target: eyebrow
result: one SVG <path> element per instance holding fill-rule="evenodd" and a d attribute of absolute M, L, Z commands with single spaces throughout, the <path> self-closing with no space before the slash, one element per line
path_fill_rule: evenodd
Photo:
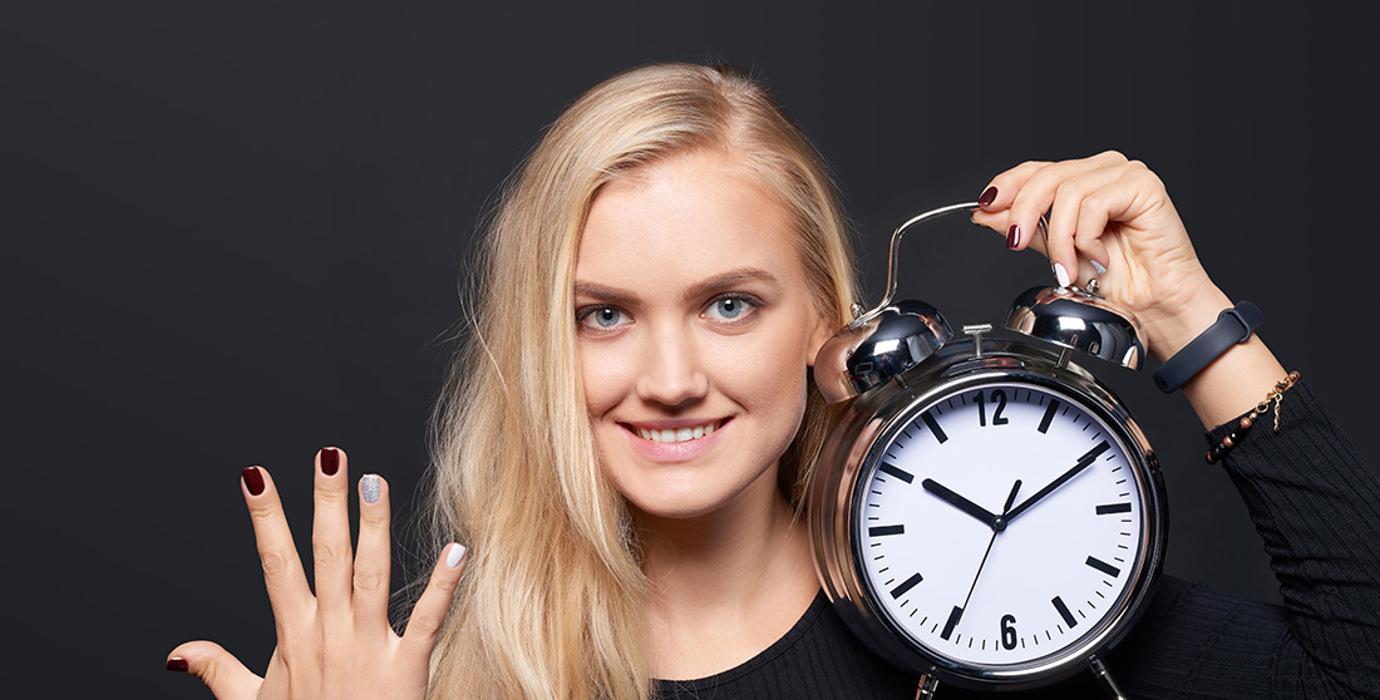
<path fill-rule="evenodd" d="M 742 268 L 729 271 L 694 284 L 686 288 L 683 296 L 687 299 L 698 299 L 735 286 L 747 281 L 757 281 L 774 283 L 778 280 L 773 274 L 759 268 Z M 629 304 L 639 299 L 636 294 L 619 288 L 578 281 L 573 286 L 574 294 L 592 297 L 605 301 L 622 304 Z"/>

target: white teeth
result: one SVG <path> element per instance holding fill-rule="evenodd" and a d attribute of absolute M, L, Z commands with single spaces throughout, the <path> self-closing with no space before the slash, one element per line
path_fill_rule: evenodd
<path fill-rule="evenodd" d="M 664 443 L 675 443 L 698 439 L 710 434 L 716 429 L 713 423 L 693 428 L 688 428 L 657 430 L 651 430 L 643 428 L 638 429 L 639 435 L 644 439 L 655 442 Z"/>

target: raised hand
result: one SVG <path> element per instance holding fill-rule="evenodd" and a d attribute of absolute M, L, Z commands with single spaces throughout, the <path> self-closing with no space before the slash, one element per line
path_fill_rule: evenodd
<path fill-rule="evenodd" d="M 1054 162 L 1026 162 L 996 176 L 983 191 L 972 220 L 1006 235 L 1009 248 L 1035 247 L 1045 252 L 1057 269 L 1061 284 L 1099 278 L 1101 294 L 1139 317 L 1149 353 L 1163 363 L 1216 321 L 1218 314 L 1234 302 L 1211 281 L 1201 264 L 1162 181 L 1142 163 L 1110 151 L 1087 158 Z M 1229 351 L 1182 388 L 1205 426 L 1211 427 L 1235 418 L 1256 404 L 1286 373 L 1257 336 Z M 1048 247 L 1036 232 L 1040 215 L 1048 211 Z"/>
<path fill-rule="evenodd" d="M 1087 158 L 1054 162 L 1027 162 L 996 176 L 985 190 L 972 220 L 1007 235 L 1008 248 L 1021 249 L 1032 246 L 1046 254 L 1063 272 L 1062 285 L 1098 277 L 1103 295 L 1139 316 L 1147 332 L 1150 352 L 1163 359 L 1177 350 L 1211 322 L 1222 309 L 1231 305 L 1226 296 L 1214 286 L 1198 259 L 1185 228 L 1161 180 L 1143 164 L 1111 151 Z M 1048 211 L 1048 247 L 1037 233 L 1038 218 Z"/>
<path fill-rule="evenodd" d="M 391 551 L 388 485 L 379 475 L 365 475 L 359 482 L 360 522 L 357 554 L 352 553 L 348 515 L 349 484 L 347 455 L 335 448 L 323 448 L 316 456 L 313 538 L 316 596 L 310 590 L 271 475 L 261 467 L 247 467 L 242 474 L 242 490 L 248 505 L 275 621 L 278 644 L 262 679 L 220 646 L 210 641 L 188 642 L 171 651 L 167 668 L 186 671 L 200 678 L 220 700 L 281 699 L 422 699 L 426 693 L 431 654 L 464 566 L 465 548 L 453 542 L 444 549 L 401 637 L 394 632 L 387 620 Z"/>

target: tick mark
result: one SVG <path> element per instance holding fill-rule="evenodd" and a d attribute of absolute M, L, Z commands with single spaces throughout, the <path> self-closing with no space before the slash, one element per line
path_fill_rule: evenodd
<path fill-rule="evenodd" d="M 1077 621 L 1059 596 L 1056 596 L 1050 600 L 1052 604 L 1068 626 L 1072 628 L 1077 625 Z"/>

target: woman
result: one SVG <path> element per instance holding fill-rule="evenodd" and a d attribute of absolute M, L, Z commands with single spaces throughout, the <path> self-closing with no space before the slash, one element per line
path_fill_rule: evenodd
<path fill-rule="evenodd" d="M 359 551 L 350 554 L 346 457 L 332 447 L 317 455 L 314 542 L 316 596 L 310 592 L 267 471 L 246 468 L 244 482 L 280 642 L 263 680 L 209 641 L 174 649 L 168 666 L 199 675 L 219 697 L 399 697 L 645 698 L 654 695 L 894 697 L 913 696 L 915 680 L 864 653 L 823 607 L 799 510 L 809 463 L 832 417 L 807 378 L 816 350 L 847 319 L 846 308 L 857 298 L 843 220 L 821 161 L 761 86 L 733 72 L 699 66 L 664 65 L 632 70 L 593 88 L 559 118 L 510 185 L 490 230 L 473 331 L 439 412 L 433 495 L 434 529 L 446 544 L 401 638 L 385 622 L 389 553 L 387 483 L 374 475 L 361 478 Z M 1048 253 L 1062 276 L 1084 278 L 1093 261 L 1107 268 L 1102 289 L 1142 318 L 1150 346 L 1164 361 L 1232 305 L 1201 268 L 1163 186 L 1144 166 L 1109 153 L 1082 160 L 1022 165 L 997 177 L 984 192 L 975 221 L 1006 234 L 1008 248 L 1027 248 L 1040 213 L 1051 209 Z M 1184 387 L 1206 427 L 1229 422 L 1257 404 L 1286 373 L 1257 337 L 1225 354 Z M 1307 653 L 1321 656 L 1295 676 L 1320 672 L 1341 691 L 1361 691 L 1367 668 L 1345 668 L 1357 650 L 1327 655 L 1305 638 Z M 1354 647 L 1380 610 L 1373 591 L 1345 597 L 1360 618 L 1340 634 Z M 825 663 L 811 668 L 786 666 L 801 635 L 824 651 Z M 1380 554 L 1361 542 L 1341 567 L 1373 578 Z M 1127 683 L 1137 690 L 1156 687 L 1158 666 L 1150 662 Z M 1373 517 L 1373 506 L 1352 498 L 1339 506 Z M 1361 468 L 1356 483 L 1380 497 L 1375 481 Z M 1294 661 L 1298 642 L 1275 656 Z"/>

